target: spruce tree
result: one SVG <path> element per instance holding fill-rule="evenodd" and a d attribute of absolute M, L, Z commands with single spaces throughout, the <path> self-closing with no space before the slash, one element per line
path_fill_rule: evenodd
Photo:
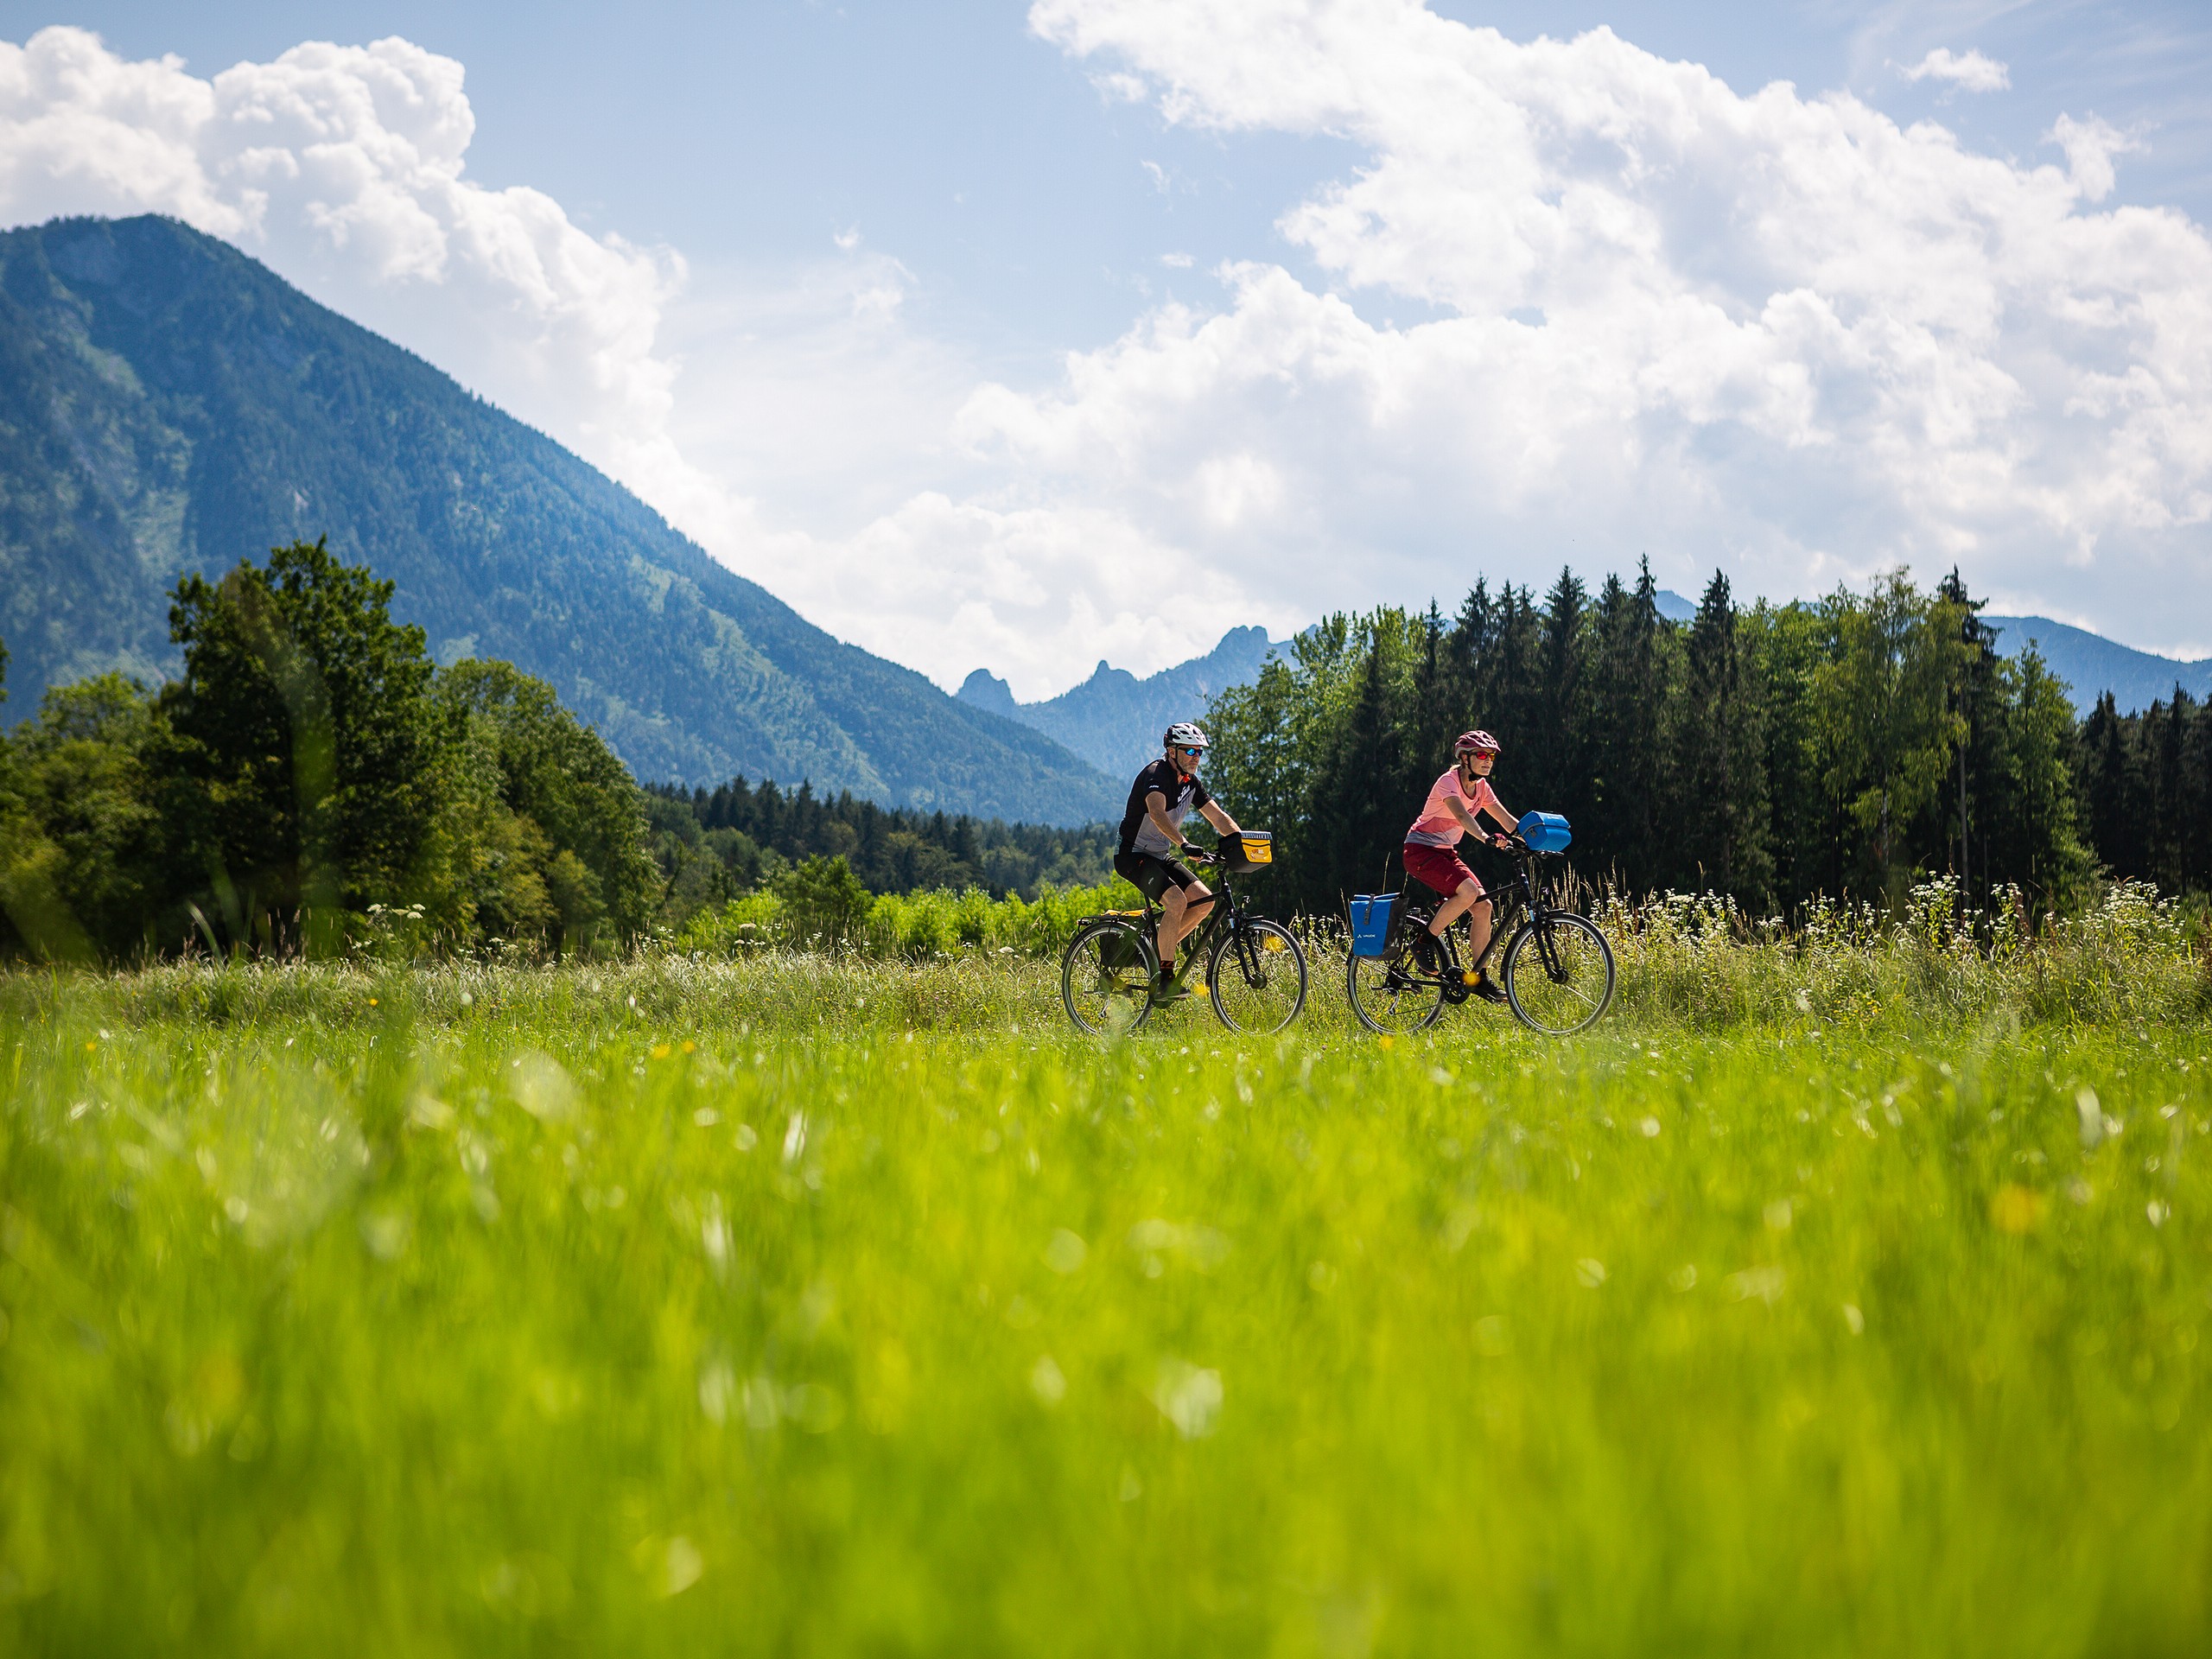
<path fill-rule="evenodd" d="M 1700 857 L 1705 884 L 1759 910 L 1772 900 L 1773 864 L 1769 852 L 1764 730 L 1758 701 L 1748 694 L 1730 588 L 1724 573 L 1717 571 L 1703 596 L 1686 642 L 1687 673 L 1682 707 L 1684 740 L 1676 749 L 1685 792 L 1679 816 Z"/>

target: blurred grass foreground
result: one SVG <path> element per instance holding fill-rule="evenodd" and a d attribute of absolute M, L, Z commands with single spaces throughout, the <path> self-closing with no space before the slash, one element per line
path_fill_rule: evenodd
<path fill-rule="evenodd" d="M 1317 950 L 1313 1011 L 1286 1041 L 1244 1042 L 1186 1007 L 1110 1048 L 1065 1036 L 1047 963 L 989 947 L 913 962 L 760 949 L 555 968 L 165 965 L 121 976 L 0 977 L 0 1642 L 14 1653 L 2177 1654 L 2212 1651 L 2212 1442 L 2205 1389 L 2211 1042 L 2200 955 L 2173 914 L 2129 894 L 2037 938 L 1974 939 L 1931 903 L 1883 930 L 1843 915 L 1786 939 L 1688 902 L 1615 918 L 1623 1009 L 1586 1040 L 1548 1045 L 1471 1006 L 1425 1039 L 1384 1044 L 1349 1029 L 1333 957 Z"/>

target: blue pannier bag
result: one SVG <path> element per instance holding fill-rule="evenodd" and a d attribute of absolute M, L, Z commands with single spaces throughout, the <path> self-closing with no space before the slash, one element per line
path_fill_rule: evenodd
<path fill-rule="evenodd" d="M 1389 893 L 1376 895 L 1355 895 L 1348 900 L 1352 934 L 1352 954 L 1363 957 L 1379 957 L 1384 954 L 1389 936 L 1391 915 L 1398 894 Z"/>
<path fill-rule="evenodd" d="M 1567 819 L 1558 814 L 1531 811 L 1523 816 L 1516 826 L 1517 832 L 1532 850 L 1540 853 L 1560 853 L 1571 843 L 1572 833 Z"/>

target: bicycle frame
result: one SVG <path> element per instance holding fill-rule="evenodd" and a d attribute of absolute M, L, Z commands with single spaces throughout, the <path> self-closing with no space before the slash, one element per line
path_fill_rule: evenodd
<path fill-rule="evenodd" d="M 1489 940 L 1465 970 L 1480 974 L 1494 952 L 1500 951 L 1522 927 L 1537 921 L 1557 909 L 1542 901 L 1534 870 L 1538 855 L 1525 850 L 1519 853 L 1515 876 L 1495 891 L 1485 893 L 1484 900 L 1491 906 L 1492 925 Z M 1536 930 L 1536 945 L 1547 973 L 1556 979 L 1561 971 L 1547 929 Z M 1456 923 L 1440 937 L 1446 969 L 1460 969 L 1454 936 L 1460 925 Z M 1446 992 L 1448 1001 L 1463 1001 L 1467 993 L 1464 984 L 1454 984 L 1447 975 Z M 1401 913 L 1409 921 L 1413 907 L 1409 902 Z"/>
<path fill-rule="evenodd" d="M 1185 984 L 1195 965 L 1210 957 L 1215 937 L 1224 925 L 1233 927 L 1242 918 L 1242 910 L 1234 895 L 1230 875 L 1225 867 L 1217 867 L 1213 873 L 1218 879 L 1218 887 L 1209 881 L 1214 902 L 1199 925 L 1179 943 L 1176 969 L 1171 982 L 1179 987 Z M 1146 899 L 1145 932 L 1157 954 L 1158 923 L 1165 913 L 1155 901 Z M 1255 963 L 1243 963 L 1249 972 L 1256 969 Z"/>

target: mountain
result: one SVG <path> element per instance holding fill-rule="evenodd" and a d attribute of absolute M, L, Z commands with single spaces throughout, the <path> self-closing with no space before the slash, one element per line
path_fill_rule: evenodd
<path fill-rule="evenodd" d="M 1256 626 L 1231 629 L 1211 652 L 1141 679 L 1102 660 L 1089 680 L 1055 698 L 1028 704 L 1016 703 L 1006 682 L 981 669 L 972 671 L 957 695 L 961 702 L 1024 724 L 1055 740 L 1111 776 L 1130 775 L 1159 753 L 1165 728 L 1177 720 L 1201 720 L 1209 699 L 1230 687 L 1251 682 L 1276 645 L 1268 641 L 1265 629 Z"/>
<path fill-rule="evenodd" d="M 721 566 L 641 502 L 559 445 L 474 397 L 425 362 L 315 303 L 248 257 L 175 220 L 147 217 L 118 221 L 73 219 L 0 234 L 0 635 L 12 652 L 10 715 L 28 714 L 41 688 L 114 667 L 156 679 L 178 665 L 167 633 L 167 589 L 183 571 L 219 572 L 276 544 L 327 536 L 332 550 L 395 582 L 394 616 L 423 626 L 439 658 L 503 658 L 549 681 L 643 779 L 711 785 L 740 772 L 899 804 L 1065 824 L 1118 813 L 1121 788 L 1041 732 L 945 695 L 921 676 L 832 639 L 760 587 Z"/>
<path fill-rule="evenodd" d="M 2212 659 L 2178 660 L 2125 646 L 2087 631 L 2044 618 L 1983 615 L 1982 621 L 1999 632 L 1996 650 L 2004 656 L 2016 656 L 2032 641 L 2053 674 L 2068 683 L 2077 715 L 2087 715 L 2102 692 L 2112 690 L 2120 713 L 2145 709 L 2152 701 L 2170 701 L 2177 683 L 2199 700 L 2212 695 Z"/>

